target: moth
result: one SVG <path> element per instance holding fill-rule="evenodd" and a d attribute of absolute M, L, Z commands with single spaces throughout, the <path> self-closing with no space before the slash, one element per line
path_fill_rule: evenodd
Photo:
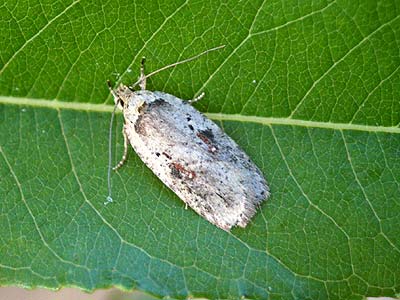
<path fill-rule="evenodd" d="M 158 91 L 146 91 L 146 79 L 151 76 L 163 70 L 195 59 L 200 56 L 223 47 L 223 45 L 203 52 L 195 56 L 164 67 L 147 75 L 144 72 L 144 57 L 142 61 L 139 80 L 131 86 L 121 85 L 114 91 L 109 83 L 110 90 L 114 98 L 115 106 L 111 120 L 111 124 L 113 119 L 116 106 L 122 109 L 124 118 L 123 134 L 124 140 L 124 152 L 121 160 L 114 169 L 120 168 L 127 159 L 128 141 L 148 168 L 187 205 L 211 223 L 224 230 L 228 231 L 234 226 L 245 227 L 255 213 L 258 205 L 269 197 L 269 189 L 267 183 L 261 171 L 228 135 L 221 130 L 216 124 L 194 108 L 191 104 L 201 99 L 204 93 L 198 97 L 188 101 L 183 100 L 173 95 Z M 112 201 L 110 179 L 110 164 L 108 173 L 109 193 L 108 201 Z M 110 145 L 111 147 L 111 126 L 110 124 Z M 140 90 L 133 90 L 138 85 Z"/>

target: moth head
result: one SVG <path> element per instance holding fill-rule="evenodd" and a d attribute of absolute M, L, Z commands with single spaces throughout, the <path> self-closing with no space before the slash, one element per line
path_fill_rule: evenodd
<path fill-rule="evenodd" d="M 108 81 L 109 88 L 114 98 L 114 102 L 117 107 L 121 110 L 123 110 L 129 99 L 132 93 L 132 90 L 128 87 L 122 84 L 120 84 L 120 85 L 117 89 L 113 90 L 109 82 Z"/>

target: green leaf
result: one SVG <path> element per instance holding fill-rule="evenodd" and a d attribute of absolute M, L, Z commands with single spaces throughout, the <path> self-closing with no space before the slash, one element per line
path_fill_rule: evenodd
<path fill-rule="evenodd" d="M 139 289 L 161 296 L 184 298 L 190 296 L 217 299 L 236 299 L 243 297 L 254 299 L 362 299 L 366 296 L 395 296 L 400 290 L 400 9 L 397 1 L 213 1 L 91 1 L 9 0 L 0 6 L 1 43 L 0 54 L 0 284 L 54 288 L 73 286 L 88 290 L 115 285 L 124 289 Z M 149 90 L 163 90 L 186 100 L 204 90 L 207 96 L 195 106 L 213 119 L 242 147 L 262 170 L 270 184 L 272 195 L 246 229 L 235 228 L 229 233 L 216 228 L 189 209 L 148 170 L 132 150 L 126 166 L 112 176 L 114 203 L 104 206 L 107 191 L 108 131 L 112 102 L 105 81 L 130 83 L 137 79 L 140 58 L 146 55 L 148 72 L 221 44 L 227 45 L 224 49 L 152 77 L 148 84 Z M 122 117 L 118 114 L 112 160 L 117 161 L 122 153 Z"/>

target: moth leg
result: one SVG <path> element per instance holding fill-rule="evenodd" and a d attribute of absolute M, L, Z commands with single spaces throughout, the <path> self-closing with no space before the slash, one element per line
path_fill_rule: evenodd
<path fill-rule="evenodd" d="M 124 139 L 124 150 L 122 158 L 114 168 L 113 166 L 113 170 L 116 170 L 123 166 L 127 159 L 128 147 L 128 139 L 127 135 L 125 131 L 125 126 L 122 131 L 122 132 Z"/>
<path fill-rule="evenodd" d="M 190 100 L 188 100 L 188 104 L 189 103 L 191 104 L 196 102 L 202 99 L 205 95 L 205 94 L 203 91 L 200 95 Z"/>
<path fill-rule="evenodd" d="M 139 84 L 139 88 L 140 86 L 141 90 L 145 90 L 146 88 L 146 84 L 145 67 L 145 62 L 146 58 L 144 57 L 142 57 L 140 71 Z"/>

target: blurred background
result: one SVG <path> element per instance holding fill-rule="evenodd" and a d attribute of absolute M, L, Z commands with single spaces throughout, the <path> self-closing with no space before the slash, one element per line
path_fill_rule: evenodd
<path fill-rule="evenodd" d="M 64 288 L 58 291 L 52 291 L 45 289 L 26 290 L 26 289 L 15 287 L 2 287 L 0 290 L 0 300 L 11 300 L 15 299 L 22 300 L 65 300 L 69 299 L 78 300 L 151 300 L 160 299 L 151 296 L 151 295 L 138 291 L 128 292 L 124 292 L 118 289 L 98 290 L 91 294 L 82 291 L 75 288 Z"/>
<path fill-rule="evenodd" d="M 78 300 L 154 300 L 161 299 L 139 291 L 128 292 L 124 292 L 118 289 L 114 288 L 106 290 L 98 290 L 91 294 L 79 290 L 75 288 L 64 288 L 58 291 L 51 291 L 44 289 L 27 290 L 22 288 L 14 287 L 0 287 L 0 300 L 71 300 L 69 299 Z M 400 298 L 396 298 L 380 297 L 376 298 L 372 297 L 367 297 L 366 300 L 391 300 L 400 299 Z M 192 300 L 205 300 L 207 299 L 193 298 L 189 298 Z M 175 300 L 172 298 L 166 298 L 169 300 Z"/>

